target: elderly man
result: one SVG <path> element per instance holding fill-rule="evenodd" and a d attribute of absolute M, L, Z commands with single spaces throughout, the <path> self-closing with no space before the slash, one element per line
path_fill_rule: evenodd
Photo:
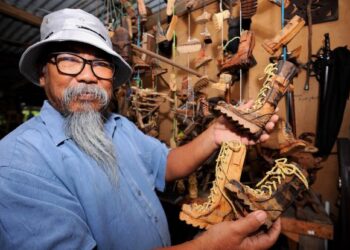
<path fill-rule="evenodd" d="M 270 247 L 276 241 L 281 227 L 278 222 L 266 233 L 254 234 L 264 222 L 266 215 L 263 211 L 257 211 L 242 219 L 218 224 L 193 240 L 171 247 L 166 217 L 154 190 L 164 190 L 165 182 L 191 174 L 225 140 L 240 140 L 246 144 L 252 143 L 234 133 L 223 117 L 219 119 L 201 135 L 187 145 L 171 150 L 154 138 L 145 135 L 124 117 L 109 112 L 107 108 L 114 88 L 128 80 L 131 74 L 130 66 L 112 49 L 107 30 L 97 18 L 81 10 L 65 9 L 48 14 L 41 25 L 41 40 L 27 49 L 20 60 L 20 71 L 32 82 L 44 88 L 48 99 L 44 103 L 39 116 L 33 118 L 19 127 L 0 142 L 0 249 L 150 249 L 167 247 L 179 249 L 262 249 Z M 271 130 L 276 120 L 267 124 Z M 259 139 L 267 139 L 266 134 Z"/>

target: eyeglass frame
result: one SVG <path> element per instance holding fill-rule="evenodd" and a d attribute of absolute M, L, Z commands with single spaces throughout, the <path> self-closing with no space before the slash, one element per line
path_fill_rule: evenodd
<path fill-rule="evenodd" d="M 75 53 L 71 52 L 52 52 L 54 53 L 50 53 L 48 57 L 48 62 L 53 64 L 57 66 L 56 67 L 59 73 L 66 75 L 72 76 L 76 76 L 80 74 L 84 69 L 87 63 L 88 65 L 89 63 L 92 72 L 94 75 L 96 77 L 103 80 L 112 80 L 114 77 L 117 70 L 117 68 L 115 64 L 111 62 L 106 59 L 96 59 L 90 60 L 86 59 Z M 60 54 L 65 54 L 72 55 L 78 57 L 83 60 L 83 64 L 81 69 L 78 73 L 72 74 L 63 72 L 59 69 L 57 61 L 57 56 L 62 55 Z M 93 68 L 93 62 L 95 62 L 96 61 L 104 61 L 110 63 L 113 67 L 112 77 L 110 78 L 106 78 L 98 76 L 95 72 Z M 55 58 L 55 60 L 54 61 L 51 59 Z"/>

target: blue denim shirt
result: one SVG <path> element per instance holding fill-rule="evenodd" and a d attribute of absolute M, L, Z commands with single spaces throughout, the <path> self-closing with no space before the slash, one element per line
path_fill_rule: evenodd
<path fill-rule="evenodd" d="M 170 245 L 170 238 L 165 214 L 154 189 L 163 190 L 165 186 L 165 171 L 168 148 L 157 140 L 144 134 L 135 127 L 135 125 L 122 116 L 112 114 L 105 124 L 105 132 L 111 137 L 116 148 L 119 177 L 118 187 L 113 187 L 102 169 L 69 138 L 64 134 L 64 118 L 49 103 L 45 101 L 39 116 L 33 118 L 19 127 L 0 141 L 0 249 L 91 249 L 95 247 L 99 249 L 151 249 L 157 247 Z"/>

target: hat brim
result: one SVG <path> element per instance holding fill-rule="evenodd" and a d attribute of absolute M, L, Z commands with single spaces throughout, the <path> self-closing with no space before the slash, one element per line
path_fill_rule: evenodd
<path fill-rule="evenodd" d="M 22 55 L 19 64 L 19 68 L 21 73 L 30 81 L 39 86 L 38 60 L 42 53 L 45 46 L 50 43 L 65 42 L 69 41 L 82 43 L 90 45 L 95 47 L 103 51 L 112 56 L 116 65 L 116 70 L 114 80 L 114 87 L 117 87 L 126 82 L 131 78 L 132 70 L 128 63 L 118 54 L 114 50 L 107 46 L 105 41 L 88 31 L 80 30 L 79 31 L 75 30 L 64 30 L 53 34 L 46 39 L 38 42 L 27 48 L 25 52 Z"/>

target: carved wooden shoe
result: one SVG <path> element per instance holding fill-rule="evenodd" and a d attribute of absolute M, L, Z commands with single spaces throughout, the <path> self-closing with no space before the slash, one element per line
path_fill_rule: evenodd
<path fill-rule="evenodd" d="M 295 138 L 291 129 L 286 123 L 283 119 L 279 119 L 279 120 L 276 125 L 274 130 L 268 135 L 270 135 L 269 139 L 265 142 L 261 143 L 262 147 L 271 149 L 275 150 L 279 150 L 279 154 L 282 155 L 290 155 L 296 152 L 304 150 L 306 146 L 306 143 L 302 140 Z"/>
<path fill-rule="evenodd" d="M 225 184 L 231 179 L 235 179 L 239 180 L 240 178 L 246 153 L 246 146 L 236 141 L 224 142 L 222 146 L 217 160 L 216 169 L 216 178 L 210 191 L 210 194 L 206 202 L 202 204 L 192 203 L 194 204 L 184 204 L 180 213 L 180 219 L 196 227 L 207 228 L 222 221 L 235 219 L 235 209 L 230 202 L 225 196 L 224 189 Z"/>
<path fill-rule="evenodd" d="M 241 32 L 240 41 L 237 53 L 225 60 L 221 66 L 220 72 L 229 71 L 237 69 L 247 69 L 255 65 L 256 63 L 252 53 L 255 45 L 255 37 L 253 32 L 248 30 Z"/>
<path fill-rule="evenodd" d="M 210 22 L 211 17 L 211 13 L 210 13 L 206 11 L 205 10 L 202 14 L 195 19 L 195 22 L 199 24 L 204 24 L 208 22 L 209 20 Z"/>
<path fill-rule="evenodd" d="M 244 216 L 248 213 L 258 210 L 263 210 L 267 212 L 267 219 L 265 223 L 266 228 L 270 228 L 273 223 L 295 200 L 300 193 L 308 188 L 307 174 L 306 171 L 301 168 L 296 164 L 292 163 L 287 163 L 286 157 L 275 161 L 275 165 L 271 170 L 267 172 L 265 177 L 257 184 L 255 189 L 245 185 L 236 180 L 230 180 L 225 186 L 225 190 L 227 195 L 231 200 L 240 215 Z"/>
<path fill-rule="evenodd" d="M 256 14 L 257 10 L 257 6 L 258 6 L 257 0 L 241 0 L 241 4 L 242 18 L 247 19 L 251 18 L 252 16 Z"/>
<path fill-rule="evenodd" d="M 279 33 L 272 39 L 266 39 L 263 43 L 262 45 L 265 50 L 272 55 L 273 54 L 283 45 L 286 45 L 302 28 L 305 24 L 305 20 L 301 17 L 297 15 L 295 15 Z"/>
<path fill-rule="evenodd" d="M 209 85 L 209 81 L 208 76 L 203 76 L 201 77 L 195 82 L 193 87 L 193 91 L 196 93 L 200 92 L 201 90 Z"/>
<path fill-rule="evenodd" d="M 223 27 L 223 21 L 228 19 L 230 16 L 230 11 L 228 10 L 224 10 L 224 11 L 213 14 L 212 18 L 213 24 L 214 22 L 214 26 L 216 30 L 216 31 L 220 31 Z"/>
<path fill-rule="evenodd" d="M 252 107 L 243 110 L 236 107 L 221 100 L 214 109 L 217 115 L 223 115 L 242 133 L 253 139 L 258 139 L 265 128 L 265 126 L 273 114 L 280 100 L 285 94 L 288 89 L 293 87 L 291 83 L 293 78 L 297 72 L 297 68 L 292 62 L 280 60 L 277 64 L 270 64 L 265 68 L 266 78 L 264 83 Z"/>

